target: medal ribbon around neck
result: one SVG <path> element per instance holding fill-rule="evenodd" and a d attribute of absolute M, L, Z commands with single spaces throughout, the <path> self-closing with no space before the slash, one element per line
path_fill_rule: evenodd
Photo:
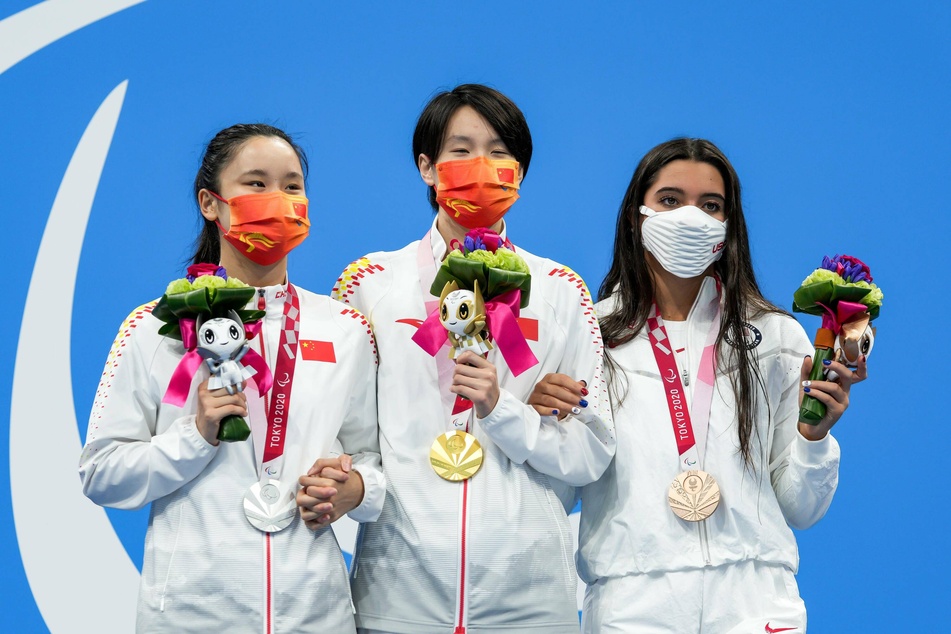
<path fill-rule="evenodd" d="M 283 313 L 283 328 L 280 335 L 272 389 L 265 402 L 266 416 L 266 427 L 260 479 L 245 493 L 244 510 L 250 523 L 263 532 L 277 532 L 287 527 L 297 515 L 294 491 L 279 480 L 283 466 L 285 445 L 300 327 L 300 303 L 296 289 L 288 282 Z"/>
<path fill-rule="evenodd" d="M 283 314 L 284 318 L 283 328 L 280 336 L 275 367 L 274 379 L 267 403 L 267 426 L 261 473 L 262 480 L 271 475 L 280 476 L 283 458 L 287 427 L 294 377 L 295 364 L 298 348 L 300 304 L 296 289 L 288 282 Z"/>
<path fill-rule="evenodd" d="M 479 442 L 473 435 L 468 433 L 473 406 L 472 402 L 456 394 L 449 418 L 449 431 L 438 436 L 433 443 L 430 450 L 430 464 L 438 476 L 451 481 L 463 481 L 473 476 L 480 468 L 483 460 L 483 451 Z M 432 297 L 430 290 L 437 271 L 432 250 L 432 229 L 420 241 L 417 251 L 417 260 L 420 285 L 426 315 L 438 309 L 438 299 Z M 448 392 L 451 386 L 451 373 L 442 373 L 437 369 L 440 391 Z M 439 358 L 435 359 L 438 367 Z"/>
<path fill-rule="evenodd" d="M 699 370 L 693 396 L 693 407 L 689 408 L 671 343 L 655 303 L 647 320 L 650 343 L 664 388 L 678 453 L 681 473 L 671 484 L 667 500 L 675 514 L 688 521 L 700 521 L 711 515 L 719 502 L 719 488 L 712 476 L 700 470 L 702 451 L 694 432 L 694 419 L 705 444 L 714 388 L 716 364 L 716 340 L 719 330 L 720 321 L 719 286 L 718 282 L 715 316 L 711 324 L 701 357 Z M 693 421 L 690 412 L 691 408 L 695 415 Z"/>

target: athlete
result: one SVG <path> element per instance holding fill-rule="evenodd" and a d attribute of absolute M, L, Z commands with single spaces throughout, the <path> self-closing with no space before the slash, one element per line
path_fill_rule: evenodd
<path fill-rule="evenodd" d="M 791 528 L 810 527 L 827 512 L 838 482 L 839 446 L 829 432 L 848 406 L 851 383 L 867 376 L 864 357 L 855 372 L 834 361 L 828 367 L 839 375 L 835 381 L 808 381 L 813 347 L 799 323 L 763 297 L 754 278 L 737 174 L 722 152 L 707 140 L 681 138 L 664 143 L 648 152 L 636 169 L 619 211 L 612 266 L 600 289 L 598 310 L 605 339 L 618 443 L 617 456 L 603 477 L 583 490 L 578 569 L 587 586 L 583 615 L 584 632 L 805 632 L 806 614 L 795 580 L 799 554 Z M 529 402 L 544 412 L 577 398 L 578 386 L 571 376 L 552 376 L 539 383 Z M 804 392 L 826 404 L 827 414 L 815 427 L 798 421 L 798 406 Z"/>
<path fill-rule="evenodd" d="M 378 402 L 382 452 L 387 481 L 387 502 L 377 523 L 363 526 L 352 574 L 358 626 L 364 632 L 444 633 L 449 632 L 577 632 L 576 575 L 572 560 L 572 540 L 567 514 L 575 502 L 575 487 L 597 480 L 612 459 L 615 441 L 602 371 L 602 342 L 585 283 L 567 267 L 512 246 L 531 269 L 531 302 L 520 314 L 521 330 L 539 363 L 516 375 L 496 346 L 485 358 L 469 350 L 450 360 L 447 345 L 433 358 L 411 339 L 422 321 L 436 309 L 440 298 L 429 291 L 438 265 L 471 229 L 488 228 L 509 240 L 503 219 L 529 166 L 532 152 L 531 136 L 523 114 L 511 100 L 492 88 L 469 84 L 435 95 L 420 115 L 413 138 L 413 156 L 437 217 L 421 239 L 398 251 L 366 255 L 349 266 L 338 281 L 333 295 L 362 311 L 372 323 L 380 356 Z M 541 376 L 562 372 L 587 385 L 565 412 L 539 414 L 524 402 Z M 434 445 L 451 432 L 448 450 L 478 442 L 484 454 L 480 465 L 470 479 L 451 481 L 439 476 L 430 460 Z"/>
<path fill-rule="evenodd" d="M 307 236 L 309 224 L 305 194 L 306 157 L 283 131 L 264 124 L 235 125 L 219 132 L 207 147 L 193 188 L 204 223 L 194 258 L 195 263 L 220 263 L 227 273 L 257 289 L 248 309 L 265 310 L 260 332 L 250 340 L 250 348 L 265 360 L 275 384 L 261 395 L 249 381 L 244 392 L 208 388 L 208 370 L 198 370 L 181 407 L 162 401 L 184 351 L 182 342 L 159 334 L 161 323 L 152 313 L 155 301 L 135 310 L 122 326 L 109 357 L 93 408 L 79 466 L 85 494 L 98 504 L 132 510 L 151 503 L 137 614 L 138 632 L 353 632 L 355 628 L 345 564 L 329 523 L 346 513 L 358 521 L 374 521 L 383 506 L 385 486 L 381 470 L 376 419 L 375 348 L 363 318 L 352 308 L 288 283 L 287 254 Z M 246 417 L 251 429 L 250 439 L 234 442 L 218 441 L 219 425 L 228 414 Z M 312 470 L 315 459 L 335 455 L 341 471 L 333 481 Z M 295 494 L 301 489 L 309 495 L 299 510 Z"/>

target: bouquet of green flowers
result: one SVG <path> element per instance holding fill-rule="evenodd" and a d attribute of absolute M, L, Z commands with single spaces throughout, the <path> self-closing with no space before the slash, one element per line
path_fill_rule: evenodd
<path fill-rule="evenodd" d="M 437 272 L 430 289 L 431 294 L 440 298 L 440 306 L 428 316 L 412 339 L 431 355 L 435 356 L 447 339 L 453 342 L 451 357 L 456 350 L 469 349 L 486 353 L 494 340 L 510 369 L 516 376 L 538 363 L 518 325 L 517 319 L 521 309 L 529 305 L 531 286 L 531 273 L 525 261 L 497 233 L 481 228 L 469 232 L 460 246 L 450 251 Z M 457 333 L 446 308 L 451 304 L 454 309 L 465 312 L 462 328 Z"/>
<path fill-rule="evenodd" d="M 869 267 L 856 257 L 844 255 L 823 258 L 822 265 L 809 275 L 794 294 L 793 311 L 822 316 L 822 326 L 818 329 L 814 342 L 816 348 L 809 380 L 823 380 L 825 370 L 823 360 L 836 360 L 853 368 L 861 355 L 868 356 L 874 342 L 875 331 L 870 322 L 878 317 L 884 294 L 873 282 Z M 800 421 L 816 426 L 825 415 L 827 407 L 811 396 L 805 395 L 800 410 Z"/>
<path fill-rule="evenodd" d="M 254 377 L 259 392 L 270 390 L 272 377 L 264 359 L 246 343 L 259 332 L 264 311 L 244 309 L 256 290 L 236 278 L 228 277 L 224 268 L 214 264 L 190 265 L 187 277 L 172 281 L 151 313 L 165 323 L 159 330 L 159 334 L 181 341 L 185 352 L 170 380 L 163 402 L 182 407 L 187 400 L 192 380 L 200 365 L 205 362 L 212 374 L 208 389 L 226 388 L 230 394 L 241 390 L 244 380 Z M 242 441 L 250 435 L 250 429 L 243 417 L 232 415 L 222 420 L 217 438 L 223 441 Z"/>

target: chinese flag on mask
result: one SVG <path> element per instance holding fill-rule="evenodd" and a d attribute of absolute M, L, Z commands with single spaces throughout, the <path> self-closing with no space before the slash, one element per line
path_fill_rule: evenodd
<path fill-rule="evenodd" d="M 320 361 L 324 362 L 335 363 L 336 361 L 333 343 L 328 341 L 308 340 L 300 340 L 300 348 L 302 359 L 309 361 Z"/>

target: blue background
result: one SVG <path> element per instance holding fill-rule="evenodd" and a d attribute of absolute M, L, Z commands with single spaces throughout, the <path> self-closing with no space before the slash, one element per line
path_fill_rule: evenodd
<path fill-rule="evenodd" d="M 83 242 L 72 321 L 72 378 L 80 440 L 109 345 L 128 310 L 161 294 L 168 280 L 180 276 L 199 222 L 189 191 L 203 145 L 219 129 L 239 121 L 267 121 L 294 133 L 310 155 L 311 238 L 291 256 L 291 276 L 302 287 L 327 293 L 343 266 L 365 252 L 399 247 L 423 234 L 432 218 L 410 149 L 412 126 L 432 93 L 465 82 L 491 83 L 523 108 L 533 132 L 535 153 L 519 202 L 507 219 L 512 237 L 525 248 L 572 266 L 595 291 L 607 269 L 617 208 L 638 159 L 660 141 L 681 135 L 709 137 L 725 151 L 740 174 L 757 273 L 767 297 L 788 309 L 793 291 L 825 254 L 848 252 L 867 261 L 886 296 L 868 382 L 853 389 L 853 405 L 834 433 L 843 449 L 839 491 L 825 520 L 798 535 L 802 562 L 798 579 L 813 632 L 939 630 L 948 619 L 947 470 L 946 362 L 940 338 L 947 326 L 946 271 L 951 134 L 948 125 L 951 5 L 931 2 L 667 3 L 481 3 L 474 9 L 443 2 L 361 3 L 149 0 L 87 26 L 36 52 L 0 75 L 0 209 L 6 277 L 0 343 L 0 544 L 5 627 L 18 631 L 46 631 L 18 555 L 9 488 L 9 403 L 20 320 L 40 239 L 64 170 L 86 125 L 107 95 L 125 79 L 129 86 Z M 146 514 L 110 511 L 114 526 L 135 564 L 140 566 Z M 69 523 L 56 513 L 55 497 L 79 492 L 78 478 L 49 493 L 51 522 Z M 8 0 L 0 10 L 1 20 L 35 4 Z M 819 326 L 816 318 L 804 317 L 807 332 Z M 50 399 L 62 388 L 49 384 Z"/>

